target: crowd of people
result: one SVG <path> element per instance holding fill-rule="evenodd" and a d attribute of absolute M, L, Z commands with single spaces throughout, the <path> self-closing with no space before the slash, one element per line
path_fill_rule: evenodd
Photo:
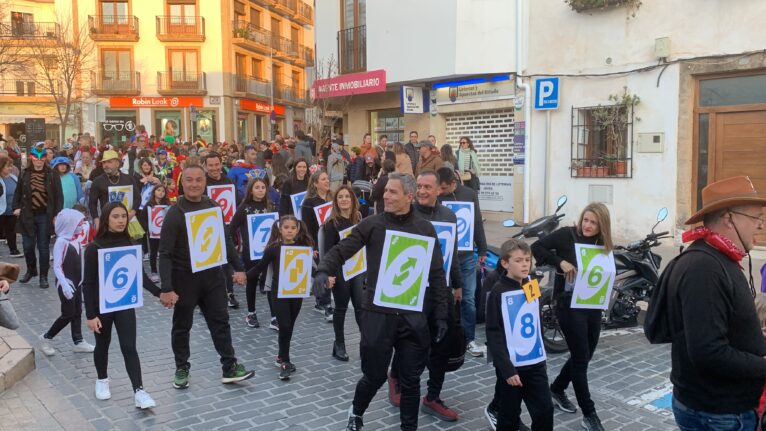
<path fill-rule="evenodd" d="M 361 338 L 359 348 L 362 376 L 356 386 L 346 430 L 357 431 L 364 427 L 363 417 L 377 391 L 387 382 L 389 402 L 400 409 L 401 430 L 417 430 L 419 410 L 450 422 L 460 417 L 441 397 L 446 374 L 461 367 L 465 353 L 478 357 L 489 351 L 497 378 L 491 403 L 484 410 L 492 430 L 530 429 L 520 421 L 522 400 L 527 406 L 534 430 L 554 429 L 553 408 L 572 414 L 581 411 L 584 430 L 604 430 L 589 391 L 588 366 L 596 350 L 601 329 L 601 311 L 573 307 L 572 291 L 578 268 L 577 246 L 598 246 L 606 255 L 614 249 L 609 209 L 599 202 L 587 205 L 573 226 L 564 227 L 531 245 L 514 239 L 501 245 L 498 268 L 484 279 L 486 295 L 477 295 L 477 271 L 483 270 L 488 250 L 478 198 L 480 163 L 470 138 L 461 137 L 458 151 L 412 132 L 408 143 L 389 143 L 385 135 L 373 143 L 370 133 L 348 151 L 342 137 L 326 138 L 319 145 L 303 133 L 243 146 L 197 140 L 193 144 L 157 139 L 140 128 L 127 145 L 95 144 L 89 135 L 75 136 L 59 149 L 48 141 L 31 146 L 23 169 L 8 144 L 0 153 L 0 229 L 11 255 L 27 260 L 22 285 L 39 276 L 39 287 L 49 288 L 48 273 L 52 266 L 62 312 L 38 341 L 44 355 L 57 354 L 51 340 L 69 325 L 74 352 L 93 353 L 97 376 L 94 391 L 97 400 L 109 399 L 108 349 L 115 328 L 138 409 L 157 405 L 143 386 L 138 350 L 136 308 L 104 310 L 102 298 L 101 255 L 115 248 L 137 246 L 150 271 L 137 268 L 143 287 L 173 311 L 171 341 L 176 367 L 172 385 L 179 390 L 191 385 L 190 334 L 197 306 L 201 312 L 222 365 L 222 384 L 238 383 L 255 375 L 235 357 L 228 308 L 239 308 L 233 286 L 244 285 L 247 311 L 242 328 L 260 328 L 255 305 L 259 290 L 267 296 L 269 328 L 278 332 L 278 378 L 287 381 L 298 371 L 291 357 L 291 340 L 304 298 L 279 295 L 285 247 L 309 248 L 313 267 L 310 284 L 316 311 L 333 324 L 334 340 L 327 353 L 337 361 L 349 361 L 344 332 L 350 303 Z M 760 208 L 766 200 L 756 196 L 751 183 L 740 182 L 703 191 L 703 208 L 686 223 L 704 222 L 704 226 L 684 235 L 694 245 L 678 259 L 683 270 L 672 271 L 672 289 L 689 288 L 668 298 L 670 335 L 657 342 L 673 342 L 674 413 L 681 429 L 725 429 L 709 425 L 713 419 L 755 424 L 755 409 L 766 372 L 766 346 L 750 295 L 755 290 L 737 273 L 737 263 L 752 247 L 752 236 L 764 226 Z M 557 268 L 553 291 L 556 316 L 571 354 L 555 379 L 549 383 L 543 342 L 531 352 L 518 344 L 541 332 L 539 316 L 518 314 L 518 323 L 509 318 L 516 297 L 538 309 L 530 272 L 533 261 Z M 191 238 L 193 214 L 224 207 L 209 194 L 215 186 L 233 187 L 235 200 L 230 217 L 209 228 L 220 233 L 217 248 L 223 259 L 208 267 L 198 268 Z M 436 227 L 459 225 L 452 204 L 473 204 L 472 235 L 468 247 L 443 241 Z M 390 248 L 398 241 L 422 242 L 430 255 L 409 258 L 399 275 L 389 275 Z M 249 215 L 277 214 L 260 256 L 252 255 Z M 477 301 L 486 301 L 486 347 L 476 340 Z M 393 300 L 387 290 L 409 278 L 416 279 L 406 301 Z M 167 205 L 158 238 L 152 235 L 150 208 Z M 345 264 L 363 250 L 367 270 L 347 277 Z M 84 306 L 87 326 L 94 334 L 95 346 L 84 340 L 80 324 Z M 420 375 L 428 368 L 427 394 L 420 398 Z M 323 220 L 316 211 L 329 205 L 332 213 Z M 22 235 L 23 254 L 17 249 L 16 230 Z M 572 384 L 576 405 L 565 393 Z M 657 297 L 668 293 L 661 279 Z M 703 315 L 706 331 L 696 331 Z M 305 192 L 305 198 L 296 206 L 295 196 Z"/>

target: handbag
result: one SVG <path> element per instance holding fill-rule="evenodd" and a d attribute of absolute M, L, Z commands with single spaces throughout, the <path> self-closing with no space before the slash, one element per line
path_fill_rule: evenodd
<path fill-rule="evenodd" d="M 19 321 L 16 313 L 11 302 L 8 297 L 7 293 L 0 293 L 0 326 L 12 330 L 16 330 L 19 326 Z"/>
<path fill-rule="evenodd" d="M 135 240 L 142 238 L 145 234 L 145 232 L 139 221 L 137 217 L 133 217 L 128 224 L 128 233 L 131 238 Z"/>

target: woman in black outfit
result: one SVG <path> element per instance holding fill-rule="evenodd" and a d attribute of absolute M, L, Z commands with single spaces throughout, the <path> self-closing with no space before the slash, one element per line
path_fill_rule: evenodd
<path fill-rule="evenodd" d="M 358 312 L 360 308 L 361 291 L 363 287 L 363 277 L 358 275 L 347 281 L 342 274 L 342 268 L 339 268 L 338 274 L 334 274 L 336 281 L 332 289 L 332 294 L 335 299 L 335 307 L 333 315 L 333 324 L 335 336 L 333 347 L 332 356 L 341 361 L 349 361 L 345 346 L 344 325 L 349 299 L 354 304 L 355 316 L 358 325 Z M 359 204 L 350 186 L 344 185 L 337 190 L 333 199 L 332 213 L 324 226 L 323 253 L 327 252 L 341 241 L 340 232 L 356 225 L 362 219 L 359 210 Z"/>
<path fill-rule="evenodd" d="M 307 192 L 306 196 L 301 206 L 301 218 L 307 227 L 308 233 L 316 247 L 315 250 L 318 251 L 318 242 L 319 223 L 314 212 L 314 208 L 328 202 L 331 199 L 329 175 L 325 172 L 320 170 L 312 174 L 309 180 Z M 333 317 L 333 311 L 331 305 L 331 292 L 327 289 L 318 289 L 313 292 L 316 297 L 316 303 L 314 310 L 320 313 L 323 313 L 327 322 L 331 322 Z"/>
<path fill-rule="evenodd" d="M 289 180 L 282 185 L 279 209 L 280 216 L 289 215 L 294 215 L 291 199 L 291 195 L 306 191 L 308 186 L 308 164 L 306 160 L 302 158 L 300 158 L 295 161 L 293 170 Z"/>
<path fill-rule="evenodd" d="M 583 211 L 576 226 L 562 228 L 539 240 L 532 245 L 533 254 L 538 264 L 548 264 L 557 268 L 554 286 L 554 304 L 558 321 L 570 352 L 570 356 L 551 386 L 551 393 L 555 406 L 564 412 L 575 413 L 576 408 L 566 395 L 565 390 L 571 381 L 579 405 L 583 414 L 582 426 L 588 431 L 603 431 L 602 426 L 589 392 L 587 369 L 598 342 L 601 328 L 602 311 L 595 309 L 574 309 L 570 307 L 577 268 L 575 248 L 576 243 L 600 245 L 605 246 L 605 253 L 609 253 L 613 248 L 609 212 L 606 206 L 600 203 L 590 203 Z"/>
<path fill-rule="evenodd" d="M 383 162 L 382 165 L 381 175 L 374 184 L 370 199 L 374 203 L 375 213 L 380 214 L 384 212 L 384 206 L 383 197 L 388 180 L 388 174 L 395 171 L 395 163 L 393 159 L 386 158 Z"/>
<path fill-rule="evenodd" d="M 116 328 L 126 368 L 133 387 L 136 407 L 143 409 L 156 406 L 155 402 L 143 388 L 140 363 L 136 347 L 136 320 L 135 309 L 128 309 L 100 314 L 99 301 L 99 274 L 98 253 L 99 249 L 105 249 L 135 245 L 127 232 L 128 212 L 121 202 L 110 202 L 102 208 L 99 227 L 94 241 L 85 248 L 83 289 L 88 327 L 95 333 L 96 346 L 94 352 L 94 360 L 98 377 L 95 391 L 97 399 L 104 400 L 111 398 L 107 370 L 109 345 L 111 341 L 112 325 Z M 155 296 L 159 298 L 160 290 L 146 275 L 142 268 L 143 286 Z"/>
<path fill-rule="evenodd" d="M 231 232 L 235 237 L 238 233 L 242 241 L 242 258 L 246 272 L 255 266 L 257 262 L 250 259 L 250 239 L 247 224 L 248 215 L 255 214 L 262 214 L 275 212 L 274 208 L 269 199 L 267 191 L 269 186 L 267 178 L 253 178 L 248 181 L 245 190 L 245 197 L 235 213 L 230 224 Z M 246 296 L 248 313 L 245 319 L 249 327 L 256 328 L 260 327 L 255 310 L 256 287 L 264 288 L 266 280 L 266 272 L 253 277 L 248 277 L 246 289 Z M 270 311 L 270 328 L 277 330 L 276 318 L 273 311 L 272 297 L 268 294 L 268 303 Z"/>

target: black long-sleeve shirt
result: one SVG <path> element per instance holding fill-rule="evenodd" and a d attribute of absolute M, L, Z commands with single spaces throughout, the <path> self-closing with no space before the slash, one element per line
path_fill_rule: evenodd
<path fill-rule="evenodd" d="M 178 290 L 183 290 L 183 286 L 173 286 L 172 273 L 178 271 L 191 272 L 192 268 L 187 236 L 187 229 L 185 215 L 188 212 L 218 207 L 217 203 L 204 195 L 199 203 L 190 201 L 184 196 L 178 196 L 177 203 L 169 208 L 163 223 L 158 251 L 159 257 L 161 285 L 163 293 Z M 244 271 L 244 267 L 235 247 L 228 229 L 224 229 L 225 243 L 228 263 L 238 272 Z M 203 271 L 216 271 L 220 268 L 214 267 Z"/>
<path fill-rule="evenodd" d="M 119 234 L 111 232 L 107 232 L 104 236 L 97 238 L 85 248 L 84 257 L 84 267 L 83 290 L 86 314 L 87 319 L 90 320 L 100 315 L 99 298 L 98 250 L 103 249 L 136 245 L 126 234 Z M 143 287 L 155 296 L 159 296 L 160 290 L 147 276 L 142 266 L 141 271 L 143 279 Z"/>
<path fill-rule="evenodd" d="M 279 278 L 280 259 L 281 249 L 281 244 L 275 244 L 265 248 L 263 256 L 260 260 L 255 262 L 255 266 L 247 271 L 247 278 L 255 278 L 260 274 L 266 274 L 270 265 L 272 268 L 272 276 L 271 289 L 277 293 L 279 286 L 278 282 Z"/>
<path fill-rule="evenodd" d="M 239 205 L 235 213 L 229 226 L 230 227 L 232 238 L 239 234 L 242 241 L 242 256 L 247 259 L 249 259 L 250 253 L 250 248 L 247 221 L 247 216 L 253 214 L 262 214 L 272 212 L 274 212 L 274 209 L 266 196 L 266 202 L 257 202 L 251 201 L 245 202 Z"/>
<path fill-rule="evenodd" d="M 316 250 L 318 248 L 318 236 L 319 224 L 313 209 L 328 202 L 326 200 L 318 196 L 314 196 L 303 200 L 301 207 L 301 214 L 302 220 L 307 226 L 309 234 L 314 242 Z"/>
<path fill-rule="evenodd" d="M 567 261 L 577 268 L 577 259 L 575 251 L 575 243 L 588 244 L 599 244 L 599 235 L 591 237 L 586 237 L 578 234 L 576 227 L 568 226 L 559 229 L 532 244 L 531 248 L 534 257 L 538 265 L 551 265 L 555 267 L 556 271 L 556 276 L 554 282 L 554 298 L 564 293 L 565 277 L 560 266 L 562 261 Z M 569 306 L 562 303 L 561 305 Z"/>
<path fill-rule="evenodd" d="M 391 230 L 432 237 L 435 242 L 431 259 L 423 311 L 437 320 L 447 320 L 448 295 L 441 251 L 438 245 L 438 238 L 432 224 L 416 215 L 412 209 L 407 214 L 397 215 L 390 213 L 379 214 L 365 218 L 353 228 L 351 234 L 325 253 L 318 266 L 317 273 L 323 273 L 332 276 L 342 276 L 342 266 L 344 262 L 355 255 L 362 247 L 366 246 L 367 262 L 366 285 L 363 291 L 362 308 L 388 314 L 405 314 L 417 312 L 377 306 L 373 302 L 379 271 L 386 231 Z"/>
<path fill-rule="evenodd" d="M 671 380 L 674 386 L 673 396 L 689 408 L 716 414 L 734 414 L 756 409 L 766 376 L 766 344 L 756 312 L 748 282 L 738 264 L 703 241 L 699 239 L 688 248 L 705 248 L 718 258 L 701 252 L 686 252 L 675 264 L 668 280 L 668 312 L 673 330 Z"/>
<path fill-rule="evenodd" d="M 444 195 L 439 196 L 439 202 L 450 201 L 473 202 L 474 206 L 474 242 L 478 250 L 478 256 L 487 256 L 487 244 L 478 196 L 474 190 L 459 184 L 458 184 L 454 192 Z M 472 251 L 461 251 L 458 256 L 463 256 L 474 253 Z"/>
<path fill-rule="evenodd" d="M 109 201 L 109 196 L 108 191 L 109 187 L 118 186 L 133 186 L 133 194 L 132 198 L 133 202 L 132 208 L 128 208 L 128 210 L 138 210 L 141 200 L 141 191 L 137 183 L 135 182 L 133 177 L 120 172 L 117 176 L 110 177 L 106 174 L 101 175 L 93 180 L 89 195 L 89 209 L 91 217 L 94 219 L 98 218 L 100 209 Z"/>
<path fill-rule="evenodd" d="M 457 225 L 457 220 L 455 214 L 446 207 L 438 203 L 433 207 L 429 207 L 423 206 L 415 202 L 413 207 L 418 215 L 429 221 L 454 223 L 453 224 Z M 463 279 L 457 258 L 458 254 L 457 240 L 456 237 L 453 246 L 453 258 L 449 270 L 450 271 L 449 286 L 453 289 L 462 289 L 463 285 Z"/>
<path fill-rule="evenodd" d="M 307 190 L 308 180 L 308 173 L 303 181 L 297 180 L 291 178 L 282 185 L 280 198 L 279 211 L 280 217 L 286 215 L 294 215 L 291 198 L 291 195 L 301 193 Z"/>
<path fill-rule="evenodd" d="M 384 204 L 383 197 L 388 180 L 388 175 L 384 173 L 375 183 L 370 198 L 371 201 L 374 202 L 376 214 L 377 212 L 379 214 L 384 212 Z"/>

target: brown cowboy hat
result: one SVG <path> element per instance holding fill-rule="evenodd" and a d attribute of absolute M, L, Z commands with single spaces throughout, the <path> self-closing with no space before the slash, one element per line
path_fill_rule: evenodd
<path fill-rule="evenodd" d="M 766 198 L 758 194 L 748 176 L 737 176 L 724 179 L 707 185 L 702 191 L 702 208 L 684 223 L 688 225 L 697 223 L 703 220 L 704 215 L 726 208 L 745 205 L 766 206 Z"/>

